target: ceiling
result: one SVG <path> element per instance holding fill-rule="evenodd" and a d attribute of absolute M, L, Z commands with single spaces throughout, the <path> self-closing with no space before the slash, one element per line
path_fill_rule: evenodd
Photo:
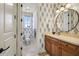
<path fill-rule="evenodd" d="M 34 3 L 23 3 L 23 11 L 26 12 L 33 12 L 39 5 L 40 4 Z"/>

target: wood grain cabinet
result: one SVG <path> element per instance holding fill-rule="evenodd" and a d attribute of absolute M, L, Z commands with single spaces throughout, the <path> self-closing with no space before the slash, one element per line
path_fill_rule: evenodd
<path fill-rule="evenodd" d="M 47 36 L 44 38 L 46 39 L 45 42 L 45 48 L 47 52 L 51 55 L 51 38 Z"/>
<path fill-rule="evenodd" d="M 54 39 L 56 38 L 50 38 L 52 39 L 51 42 L 51 51 L 52 53 L 51 54 L 56 56 L 60 56 L 61 54 L 61 44 L 59 43 L 60 41 Z"/>
<path fill-rule="evenodd" d="M 62 41 L 56 38 L 45 35 L 45 48 L 48 53 L 53 56 L 79 56 L 79 46 L 74 45 L 67 42 Z"/>

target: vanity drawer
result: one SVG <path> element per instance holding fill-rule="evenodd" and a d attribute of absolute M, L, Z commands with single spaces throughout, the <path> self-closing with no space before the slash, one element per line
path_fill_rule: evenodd
<path fill-rule="evenodd" d="M 75 51 L 78 47 L 78 46 L 65 42 L 61 41 L 62 49 L 70 51 Z"/>

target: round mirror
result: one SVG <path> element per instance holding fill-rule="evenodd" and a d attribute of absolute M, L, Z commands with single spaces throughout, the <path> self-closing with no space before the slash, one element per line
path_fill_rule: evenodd
<path fill-rule="evenodd" d="M 57 15 L 56 19 L 56 23 L 57 27 L 60 31 L 68 31 L 66 32 L 73 30 L 77 25 L 79 21 L 79 15 L 77 11 L 72 9 L 66 9 L 62 11 Z"/>

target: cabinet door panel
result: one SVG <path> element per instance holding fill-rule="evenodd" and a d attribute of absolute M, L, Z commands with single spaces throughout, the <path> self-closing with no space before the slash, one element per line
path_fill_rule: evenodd
<path fill-rule="evenodd" d="M 52 55 L 59 56 L 61 56 L 61 53 L 62 49 L 58 46 L 54 44 L 52 44 L 52 50 L 51 48 Z"/>
<path fill-rule="evenodd" d="M 62 56 L 73 56 L 73 53 L 71 53 L 62 49 Z"/>
<path fill-rule="evenodd" d="M 46 47 L 47 51 L 50 51 L 50 43 L 46 41 Z"/>
<path fill-rule="evenodd" d="M 52 39 L 52 47 L 51 45 L 52 49 L 51 47 L 52 55 L 59 56 L 61 55 L 61 48 L 60 41 L 56 39 Z"/>
<path fill-rule="evenodd" d="M 50 55 L 51 52 L 51 46 L 50 39 L 47 37 L 45 37 L 45 48 Z"/>
<path fill-rule="evenodd" d="M 47 52 L 51 55 L 51 38 L 47 36 L 45 38 L 45 48 Z"/>

